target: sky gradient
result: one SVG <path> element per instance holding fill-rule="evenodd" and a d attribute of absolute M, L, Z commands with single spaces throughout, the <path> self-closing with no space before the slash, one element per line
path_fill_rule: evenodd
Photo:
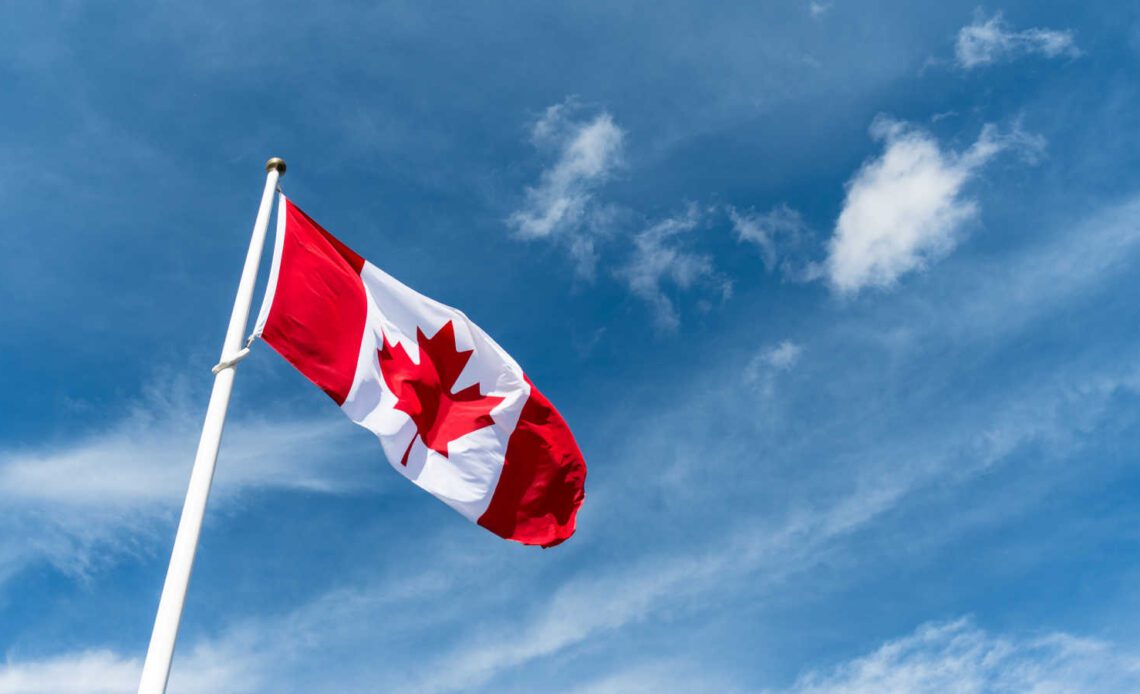
<path fill-rule="evenodd" d="M 647 3 L 103 3 L 9 3 L 0 27 L 0 292 L 0 365 L 0 694 L 135 692 L 216 362 L 269 156 L 289 162 L 282 186 L 289 197 L 361 255 L 417 290 L 461 309 L 509 351 L 568 420 L 588 461 L 587 498 L 573 539 L 547 552 L 506 542 L 470 523 L 390 470 L 374 440 L 264 344 L 241 363 L 170 682 L 169 692 L 727 692 L 1140 692 L 1140 307 L 1135 300 L 1140 274 L 1140 10 L 1131 3 L 953 3 L 865 2 Z"/>

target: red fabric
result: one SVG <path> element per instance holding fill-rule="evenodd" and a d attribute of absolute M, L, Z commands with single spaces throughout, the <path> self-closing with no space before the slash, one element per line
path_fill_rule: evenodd
<path fill-rule="evenodd" d="M 274 298 L 261 338 L 341 406 L 345 400 L 353 384 L 367 317 L 367 301 L 360 275 L 364 260 L 340 242 L 293 204 L 286 200 L 286 227 Z"/>
<path fill-rule="evenodd" d="M 523 407 L 517 427 L 510 437 L 502 473 L 487 510 L 478 520 L 479 524 L 502 537 L 528 544 L 550 547 L 561 543 L 575 532 L 576 513 L 583 502 L 586 466 L 582 455 L 565 421 L 549 401 L 531 384 L 530 397 Z"/>

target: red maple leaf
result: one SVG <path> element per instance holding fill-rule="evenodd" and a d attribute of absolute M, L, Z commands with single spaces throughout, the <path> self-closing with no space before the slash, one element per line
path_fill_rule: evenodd
<path fill-rule="evenodd" d="M 419 437 L 427 447 L 447 457 L 450 441 L 495 423 L 489 412 L 505 398 L 481 394 L 479 384 L 474 384 L 456 393 L 451 390 L 474 351 L 457 351 L 453 322 L 448 321 L 433 337 L 429 338 L 417 327 L 417 340 L 420 356 L 419 364 L 413 362 L 402 345 L 397 342 L 393 347 L 383 335 L 383 348 L 378 351 L 380 369 L 386 384 L 398 399 L 395 408 L 408 414 L 416 425 Z M 400 462 L 406 467 L 411 448 L 415 441 L 413 437 Z"/>

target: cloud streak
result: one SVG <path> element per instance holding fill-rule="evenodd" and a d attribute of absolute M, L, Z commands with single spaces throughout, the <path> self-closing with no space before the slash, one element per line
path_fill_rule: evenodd
<path fill-rule="evenodd" d="M 925 624 L 908 636 L 885 643 L 875 651 L 825 672 L 815 671 L 803 675 L 792 688 L 782 690 L 783 694 L 940 694 L 947 691 L 965 694 L 1035 692 L 1083 692 L 1134 691 L 1140 687 L 1140 654 L 1124 651 L 1107 642 L 1057 632 L 1039 637 L 1021 638 L 991 635 L 966 618 L 950 622 Z"/>
<path fill-rule="evenodd" d="M 39 659 L 13 660 L 0 664 L 0 694 L 132 694 L 137 691 L 142 665 L 141 658 L 124 656 L 106 649 L 71 652 Z M 267 664 L 253 662 L 249 653 L 240 650 L 226 650 L 237 644 L 227 644 L 225 649 L 209 643 L 203 643 L 181 656 L 178 663 L 179 677 L 169 690 L 182 694 L 213 694 L 221 691 L 230 694 L 251 694 L 259 691 L 264 678 L 262 672 L 268 671 Z"/>
<path fill-rule="evenodd" d="M 184 496 L 202 417 L 202 406 L 177 383 L 157 383 L 119 419 L 70 443 L 0 451 L 0 499 L 6 511 L 0 519 L 0 544 L 21 549 L 0 554 L 0 579 L 33 562 L 46 560 L 67 573 L 83 576 L 116 556 L 150 546 L 160 534 L 164 539 Z M 226 505 L 248 492 L 264 489 L 292 490 L 322 493 L 342 493 L 358 489 L 366 476 L 341 461 L 368 460 L 369 456 L 343 454 L 361 443 L 352 426 L 334 417 L 234 418 L 227 427 L 211 500 L 211 506 Z"/>
<path fill-rule="evenodd" d="M 666 282 L 681 290 L 687 290 L 699 282 L 714 279 L 716 274 L 711 256 L 687 249 L 681 239 L 699 228 L 703 220 L 702 213 L 696 205 L 690 204 L 683 213 L 657 222 L 636 234 L 633 239 L 633 251 L 629 262 L 619 273 L 632 293 L 646 302 L 651 308 L 656 326 L 663 331 L 674 331 L 680 326 L 680 319 L 677 309 L 665 290 Z M 721 285 L 725 293 L 731 292 L 729 283 Z"/>
<path fill-rule="evenodd" d="M 10 661 L 0 666 L 0 694 L 116 694 L 134 691 L 137 687 L 142 664 L 136 660 L 126 660 L 107 650 L 94 650 L 68 654 L 32 661 Z"/>
<path fill-rule="evenodd" d="M 796 497 L 783 511 L 748 496 L 764 511 L 721 529 L 716 540 L 651 547 L 638 558 L 560 577 L 538 601 L 521 603 L 501 571 L 477 571 L 457 553 L 427 552 L 440 578 L 416 576 L 414 567 L 400 566 L 392 579 L 354 589 L 336 589 L 281 617 L 234 623 L 216 638 L 188 644 L 188 658 L 176 665 L 175 680 L 184 691 L 212 691 L 190 685 L 204 677 L 218 691 L 304 691 L 318 676 L 323 686 L 349 692 L 366 688 L 414 692 L 472 691 L 535 662 L 544 661 L 656 619 L 700 611 L 729 591 L 747 590 L 758 596 L 795 593 L 820 565 L 856 561 L 859 538 L 881 528 L 886 518 L 920 504 L 931 490 L 963 485 L 1011 459 L 1018 450 L 1037 441 L 1057 459 L 1068 459 L 1121 392 L 1140 393 L 1140 369 L 1127 360 L 1090 371 L 1078 363 L 1045 379 L 1036 374 L 1022 387 L 981 394 L 935 417 L 920 431 L 893 431 L 899 421 L 887 418 L 891 436 L 878 437 L 874 411 L 845 407 L 818 424 L 844 442 L 841 451 L 825 447 L 797 453 L 837 459 L 825 486 L 782 484 L 779 495 Z M 631 448 L 614 452 L 626 461 L 638 487 L 668 482 L 656 440 L 690 470 L 709 457 L 731 462 L 735 444 L 707 435 L 712 428 L 742 429 L 750 417 L 748 389 L 726 386 L 706 395 L 647 412 L 623 437 Z M 1080 225 L 1046 256 L 1065 256 L 1070 242 L 1084 245 L 1080 269 L 1088 262 L 1099 279 L 1127 265 L 1119 256 L 1137 249 L 1132 202 L 1097 218 L 1096 223 L 1124 225 L 1096 233 Z M 1040 276 L 1037 255 L 1008 265 L 1011 276 L 990 276 L 979 292 L 1001 296 L 1000 286 L 1053 286 L 1046 306 L 1059 306 L 1060 292 L 1086 293 L 1089 279 L 1084 273 Z M 840 688 L 859 680 L 866 667 L 840 668 L 804 675 L 796 686 L 841 687 L 818 691 L 872 691 Z M 779 343 L 759 353 L 765 367 L 798 376 L 799 343 Z M 632 488 L 595 490 L 596 524 L 607 525 L 616 505 L 605 503 L 606 494 L 619 494 L 630 504 Z M 85 657 L 81 654 L 8 664 L 11 670 L 52 674 L 52 664 Z M 393 665 L 412 655 L 393 643 L 412 649 L 423 646 L 417 629 L 431 633 L 432 653 L 415 652 L 416 669 Z M 510 601 L 510 615 L 472 625 L 471 618 L 498 601 Z M 681 492 L 668 494 L 682 507 L 699 507 L 700 487 L 684 481 Z M 92 661 L 110 672 L 129 671 L 138 661 L 104 654 Z M 746 431 L 742 437 L 750 449 L 762 444 L 777 459 L 786 446 Z M 884 387 L 876 380 L 861 393 L 855 380 L 841 390 L 861 402 Z M 455 584 L 470 575 L 496 582 L 493 590 L 480 584 L 462 594 Z M 815 372 L 827 341 L 815 340 L 805 348 Z M 926 639 L 934 663 L 953 637 Z M 716 367 L 690 375 L 695 381 L 725 383 Z M 598 682 L 596 691 L 637 681 L 633 675 Z M 997 307 L 1013 315 L 1025 312 L 1022 304 L 1012 300 Z M 907 655 L 888 662 L 901 667 L 928 662 Z M 841 331 L 834 339 L 844 345 L 843 364 L 855 348 Z M 971 317 L 956 303 L 942 310 Z M 975 314 L 983 331 L 993 317 Z M 725 423 L 723 412 L 747 413 Z M 939 528 L 947 536 L 955 532 L 952 522 Z M 926 321 L 930 331 L 941 330 L 940 321 Z M 824 370 L 817 378 L 830 380 L 837 372 Z M 869 429 L 873 435 L 862 441 L 855 433 Z M 907 645 L 889 653 L 921 650 Z M 940 541 L 924 533 L 922 542 Z M 332 653 L 350 654 L 335 662 Z M 761 482 L 771 486 L 767 469 Z M 714 490 L 723 502 L 724 487 Z M 683 430 L 684 436 L 660 435 Z"/>
<path fill-rule="evenodd" d="M 1037 28 L 1015 31 L 1010 28 L 999 12 L 988 18 L 979 11 L 971 24 L 960 29 L 955 46 L 956 63 L 963 69 L 972 69 L 1028 55 L 1038 55 L 1048 58 L 1054 58 L 1062 56 L 1077 57 L 1081 53 L 1076 46 L 1072 32 Z"/>
<path fill-rule="evenodd" d="M 984 397 L 980 394 L 958 408 L 940 413 L 917 432 L 906 429 L 901 422 L 889 418 L 884 438 L 874 434 L 856 446 L 857 431 L 872 426 L 867 412 L 844 407 L 841 421 L 829 419 L 819 425 L 841 439 L 851 436 L 842 450 L 801 450 L 799 440 L 789 444 L 800 453 L 837 458 L 837 467 L 850 468 L 838 489 L 828 480 L 826 489 L 784 489 L 798 498 L 781 520 L 755 516 L 726 533 L 721 541 L 659 554 L 605 575 L 582 576 L 562 586 L 551 600 L 522 622 L 475 635 L 441 659 L 437 672 L 409 691 L 444 692 L 476 687 L 502 673 L 653 618 L 665 609 L 675 616 L 742 580 L 762 596 L 785 588 L 794 577 L 806 577 L 823 562 L 838 562 L 856 547 L 855 537 L 872 531 L 885 516 L 901 513 L 930 494 L 966 484 L 1014 459 L 1018 451 L 1040 442 L 1055 460 L 1070 460 L 1121 393 L 1140 393 L 1140 367 L 1132 360 L 1092 370 L 1079 366 Z M 701 398 L 671 413 L 656 413 L 627 437 L 643 450 L 628 452 L 629 461 L 648 461 L 641 474 L 667 482 L 675 473 L 662 466 L 661 451 L 674 450 L 685 469 L 700 468 L 699 460 L 733 458 L 731 443 L 709 449 L 703 417 L 716 420 L 725 412 L 752 411 L 729 388 L 726 403 L 717 397 Z M 1081 225 L 1048 252 L 1049 257 L 1067 253 L 1070 242 L 1084 245 L 1084 261 L 1112 258 L 1115 264 L 1125 246 L 1121 237 L 1140 238 L 1127 221 L 1132 203 L 1095 218 L 1089 225 Z M 1011 263 L 1009 276 L 992 276 L 977 286 L 978 294 L 1003 295 L 1002 287 L 1046 283 L 1052 288 L 1045 305 L 1057 305 L 1062 293 L 1085 294 L 1089 289 L 1087 274 L 1039 276 L 1036 253 L 1020 263 Z M 803 348 L 791 342 L 763 350 L 758 357 L 767 370 L 792 368 Z M 672 430 L 684 430 L 687 437 L 703 442 L 690 452 L 674 437 L 667 437 L 661 448 L 644 449 L 646 441 Z M 986 334 L 993 316 L 968 312 L 958 303 L 944 307 L 945 312 L 979 320 L 978 331 Z M 677 484 L 684 490 L 681 505 L 698 505 L 706 500 L 688 477 Z M 764 446 L 768 457 L 779 457 L 781 445 L 747 433 L 747 449 Z M 850 383 L 839 389 L 855 401 L 878 393 L 883 383 L 874 380 L 863 395 Z M 1025 312 L 1019 300 L 996 305 L 1011 316 Z M 841 327 L 834 337 L 846 352 L 853 348 Z M 948 522 L 940 540 L 927 536 L 924 541 L 944 541 L 958 531 Z M 941 330 L 939 320 L 923 321 L 933 333 Z M 821 344 L 810 347 L 814 359 L 825 346 Z M 723 381 L 704 371 L 701 380 Z M 593 497 L 602 504 L 606 489 Z M 1102 281 L 1108 272 L 1094 273 Z"/>
<path fill-rule="evenodd" d="M 816 279 L 817 272 L 810 263 L 796 258 L 803 251 L 811 232 L 799 212 L 785 204 L 781 204 L 764 213 L 753 210 L 739 210 L 733 207 L 727 208 L 732 229 L 739 242 L 754 245 L 759 251 L 766 270 L 770 273 L 778 269 L 785 278 L 800 280 Z"/>

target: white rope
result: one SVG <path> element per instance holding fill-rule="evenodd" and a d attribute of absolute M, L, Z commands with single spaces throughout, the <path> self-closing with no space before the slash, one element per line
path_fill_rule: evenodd
<path fill-rule="evenodd" d="M 222 360 L 212 368 L 212 373 L 216 375 L 225 369 L 234 367 L 238 363 L 248 356 L 251 353 L 249 347 L 245 347 L 230 358 Z"/>

